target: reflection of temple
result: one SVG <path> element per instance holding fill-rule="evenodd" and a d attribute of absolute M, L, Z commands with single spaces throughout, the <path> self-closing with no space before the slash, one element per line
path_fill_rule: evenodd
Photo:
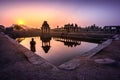
<path fill-rule="evenodd" d="M 51 46 L 50 47 L 50 43 L 51 37 L 48 35 L 42 35 L 44 36 L 40 36 L 40 38 L 42 42 L 42 47 L 46 54 L 47 53 L 48 53 L 49 50 Z"/>
<path fill-rule="evenodd" d="M 65 46 L 71 47 L 75 47 L 81 44 L 81 41 L 71 39 L 63 38 L 53 38 L 57 41 L 63 42 Z"/>
<path fill-rule="evenodd" d="M 51 36 L 50 35 L 50 28 L 48 23 L 46 22 L 48 21 L 44 21 L 44 23 L 42 25 L 41 30 L 42 32 L 40 38 L 42 42 L 42 47 L 45 53 L 49 53 L 47 52 L 49 51 L 51 46 L 50 45 Z"/>

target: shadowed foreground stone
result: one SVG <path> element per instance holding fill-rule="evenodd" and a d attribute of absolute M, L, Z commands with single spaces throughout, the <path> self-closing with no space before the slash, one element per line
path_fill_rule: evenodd
<path fill-rule="evenodd" d="M 60 69 L 67 70 L 73 70 L 77 68 L 77 66 L 78 68 L 80 64 L 80 60 L 83 56 L 86 60 L 87 59 L 93 56 L 103 49 L 104 48 L 111 44 L 112 40 L 113 39 L 110 39 L 106 41 L 101 44 L 93 49 L 83 54 L 78 57 L 76 57 L 76 59 L 71 60 L 59 66 Z"/>
<path fill-rule="evenodd" d="M 102 59 L 96 59 L 95 62 L 101 64 L 115 64 L 117 62 L 114 60 L 109 58 L 106 58 Z"/>
<path fill-rule="evenodd" d="M 108 39 L 108 40 L 99 45 L 91 50 L 87 52 L 80 56 L 84 57 L 89 58 L 90 58 L 99 52 L 106 47 L 112 43 L 112 39 Z"/>
<path fill-rule="evenodd" d="M 56 67 L 55 66 L 49 63 L 44 59 L 31 51 L 24 47 L 20 44 L 8 36 L 4 34 L 5 37 L 15 46 L 16 46 L 17 50 L 18 48 L 20 52 L 21 50 L 22 54 L 23 52 L 24 54 L 27 58 L 32 64 L 41 64 L 45 63 L 49 65 L 47 66 L 51 65 L 52 67 Z"/>
<path fill-rule="evenodd" d="M 75 59 L 70 61 L 69 61 L 59 66 L 60 69 L 67 70 L 73 70 L 80 66 L 80 60 L 79 59 Z"/>

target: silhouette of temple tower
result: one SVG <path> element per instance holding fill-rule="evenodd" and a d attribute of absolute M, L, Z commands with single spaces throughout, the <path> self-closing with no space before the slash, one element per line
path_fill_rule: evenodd
<path fill-rule="evenodd" d="M 50 33 L 50 28 L 48 23 L 46 22 L 48 21 L 44 21 L 41 28 L 42 33 Z"/>
<path fill-rule="evenodd" d="M 49 51 L 51 46 L 50 45 L 51 36 L 50 35 L 50 28 L 48 23 L 46 22 L 48 21 L 44 21 L 41 28 L 41 33 L 42 31 L 40 38 L 40 39 L 42 42 L 42 47 L 45 53 L 49 53 L 47 52 Z"/>

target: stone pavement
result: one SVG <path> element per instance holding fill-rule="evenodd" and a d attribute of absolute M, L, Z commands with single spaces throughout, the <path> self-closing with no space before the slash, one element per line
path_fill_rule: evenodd
<path fill-rule="evenodd" d="M 119 64 L 120 58 L 120 47 L 119 49 L 120 44 L 120 40 L 114 41 L 113 41 L 111 45 L 107 47 L 97 54 L 91 58 L 86 60 L 87 59 L 81 58 L 78 60 L 74 59 L 75 62 L 77 62 L 76 61 L 80 63 L 78 66 L 77 63 L 71 63 L 70 65 L 77 65 L 78 67 L 74 69 L 71 70 L 67 70 L 61 69 L 58 67 L 51 64 L 40 57 L 40 59 L 37 55 L 37 57 L 33 57 L 28 55 L 29 53 L 35 55 L 27 50 L 21 46 L 21 49 L 19 45 L 14 44 L 14 40 L 13 43 L 9 40 L 12 40 L 7 38 L 2 34 L 0 34 L 0 80 L 120 80 L 120 68 Z M 99 58 L 107 58 L 105 57 L 111 58 L 117 61 L 118 63 L 118 65 L 104 65 L 96 63 L 95 63 L 94 59 L 95 60 Z M 43 63 L 39 63 L 39 59 L 40 61 L 41 59 Z M 37 61 L 38 59 L 38 62 L 35 61 Z M 74 66 L 72 67 L 74 68 Z"/>

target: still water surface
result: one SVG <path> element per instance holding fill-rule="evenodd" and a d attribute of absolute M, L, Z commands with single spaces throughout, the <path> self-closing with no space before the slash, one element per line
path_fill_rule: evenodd
<path fill-rule="evenodd" d="M 99 44 L 87 42 L 75 40 L 68 39 L 56 38 L 46 38 L 48 39 L 37 37 L 28 37 L 26 38 L 20 38 L 22 39 L 18 38 L 19 42 L 20 40 L 20 44 L 21 44 L 27 48 L 30 49 L 30 44 L 31 38 L 34 38 L 34 40 L 36 43 L 36 51 L 35 53 L 40 56 L 47 60 L 48 61 L 55 65 L 59 65 L 64 63 L 65 62 L 70 60 L 77 56 L 81 56 L 79 55 L 83 54 L 88 51 L 96 47 Z"/>

